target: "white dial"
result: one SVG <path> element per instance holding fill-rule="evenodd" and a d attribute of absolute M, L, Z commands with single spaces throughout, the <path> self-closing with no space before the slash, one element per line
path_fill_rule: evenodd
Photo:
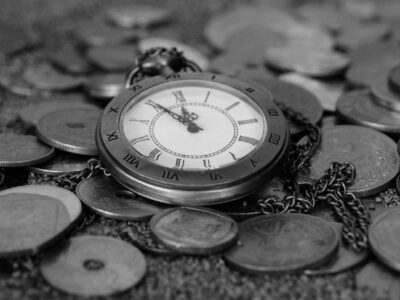
<path fill-rule="evenodd" d="M 208 86 L 199 81 L 191 81 L 181 85 L 172 85 L 165 84 L 144 93 L 142 98 L 127 107 L 122 119 L 122 131 L 130 145 L 143 156 L 161 166 L 186 170 L 200 170 L 221 168 L 244 158 L 262 143 L 267 131 L 267 124 L 265 118 L 260 109 L 249 97 L 238 91 L 219 84 Z"/>

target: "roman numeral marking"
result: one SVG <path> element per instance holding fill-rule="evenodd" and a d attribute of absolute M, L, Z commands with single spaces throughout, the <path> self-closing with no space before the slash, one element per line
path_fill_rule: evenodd
<path fill-rule="evenodd" d="M 228 111 L 234 108 L 235 107 L 241 103 L 238 101 L 225 108 L 225 111 Z"/>
<path fill-rule="evenodd" d="M 182 77 L 180 75 L 176 73 L 173 73 L 164 77 L 168 80 L 173 79 L 178 79 Z"/>
<path fill-rule="evenodd" d="M 176 158 L 175 166 L 173 167 L 178 168 L 183 169 L 183 168 L 185 164 L 185 160 L 180 158 Z"/>
<path fill-rule="evenodd" d="M 134 92 L 138 92 L 137 91 L 142 89 L 142 86 L 137 84 L 132 86 L 130 88 L 128 88 Z"/>
<path fill-rule="evenodd" d="M 139 164 L 139 159 L 137 157 L 130 154 L 127 154 L 123 159 L 128 163 L 136 168 L 138 168 Z"/>
<path fill-rule="evenodd" d="M 153 149 L 150 153 L 149 152 L 148 158 L 152 160 L 159 160 L 160 157 L 162 153 L 158 148 Z"/>
<path fill-rule="evenodd" d="M 118 113 L 119 111 L 119 107 L 113 108 L 114 107 L 110 107 L 108 113 L 115 112 L 113 113 Z"/>
<path fill-rule="evenodd" d="M 253 123 L 257 123 L 258 121 L 258 119 L 256 118 L 252 118 L 254 119 L 240 120 L 239 119 L 238 124 L 241 125 L 249 124 Z"/>
<path fill-rule="evenodd" d="M 273 132 L 269 138 L 269 143 L 275 144 L 276 145 L 278 144 L 280 139 L 280 135 L 274 133 Z"/>
<path fill-rule="evenodd" d="M 278 116 L 278 111 L 274 109 L 270 109 L 268 110 L 267 111 L 270 116 Z"/>
<path fill-rule="evenodd" d="M 260 141 L 256 139 L 251 137 L 244 136 L 240 136 L 238 140 L 239 141 L 251 144 L 251 145 L 256 146 L 259 142 Z"/>
<path fill-rule="evenodd" d="M 250 87 L 246 89 L 246 92 L 251 93 L 255 91 L 255 89 L 254 89 Z"/>
<path fill-rule="evenodd" d="M 204 159 L 203 161 L 203 165 L 205 168 L 209 168 L 208 169 L 212 167 L 209 159 Z"/>
<path fill-rule="evenodd" d="M 253 159 L 250 159 L 250 161 L 252 165 L 254 168 L 258 166 L 257 165 L 259 164 L 259 162 Z"/>
<path fill-rule="evenodd" d="M 212 92 L 208 91 L 204 101 L 204 103 L 207 103 L 209 97 L 211 93 Z"/>
<path fill-rule="evenodd" d="M 158 112 L 162 110 L 160 106 L 156 103 L 151 100 L 149 100 L 144 104 L 150 105 L 152 107 Z"/>
<path fill-rule="evenodd" d="M 213 181 L 221 180 L 223 178 L 219 173 L 215 172 L 212 172 L 208 175 L 210 176 L 210 180 Z"/>
<path fill-rule="evenodd" d="M 179 91 L 172 92 L 176 99 L 176 104 L 178 104 L 186 102 L 186 100 L 184 96 L 182 91 L 178 90 Z"/>
<path fill-rule="evenodd" d="M 142 120 L 131 118 L 129 118 L 129 121 L 133 122 L 137 122 L 142 123 L 146 125 L 147 125 L 151 122 L 148 120 Z"/>
<path fill-rule="evenodd" d="M 110 142 L 118 139 L 118 137 L 115 131 L 110 134 L 106 134 L 107 136 L 108 141 Z"/>
<path fill-rule="evenodd" d="M 178 181 L 179 179 L 177 174 L 176 173 L 164 170 L 163 173 L 162 177 L 170 180 L 174 180 Z"/>
<path fill-rule="evenodd" d="M 233 160 L 237 160 L 237 159 L 234 153 L 230 152 L 228 153 L 232 156 Z"/>
<path fill-rule="evenodd" d="M 149 136 L 148 135 L 144 135 L 146 136 L 143 136 L 130 140 L 130 142 L 133 146 L 134 145 L 139 142 L 149 141 L 147 140 L 149 140 Z"/>

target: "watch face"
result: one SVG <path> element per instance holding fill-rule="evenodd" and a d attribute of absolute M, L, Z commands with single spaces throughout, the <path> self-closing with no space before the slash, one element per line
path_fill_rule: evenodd
<path fill-rule="evenodd" d="M 190 171 L 216 169 L 230 165 L 246 157 L 258 148 L 265 138 L 267 131 L 267 122 L 259 106 L 247 95 L 231 87 L 215 82 L 207 82 L 203 80 L 187 80 L 183 82 L 165 83 L 147 90 L 131 101 L 124 110 L 120 122 L 120 129 L 129 145 L 144 157 L 156 164 L 164 167 Z"/>

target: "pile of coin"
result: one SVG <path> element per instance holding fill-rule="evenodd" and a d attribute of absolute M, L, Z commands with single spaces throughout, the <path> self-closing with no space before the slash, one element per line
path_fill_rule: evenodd
<path fill-rule="evenodd" d="M 371 278 L 379 278 L 383 283 L 374 287 L 380 292 L 395 291 L 389 280 L 398 280 L 398 274 L 387 270 L 384 265 L 400 273 L 398 234 L 400 230 L 399 198 L 394 192 L 390 200 L 378 195 L 383 192 L 400 188 L 400 184 L 394 185 L 400 169 L 400 49 L 396 21 L 400 15 L 373 1 L 345 0 L 322 4 L 306 4 L 290 11 L 262 4 L 237 6 L 211 16 L 203 31 L 208 44 L 198 47 L 154 33 L 173 20 L 171 11 L 155 7 L 128 5 L 106 7 L 95 20 L 78 23 L 58 51 L 49 53 L 41 39 L 28 30 L 18 34 L 18 39 L 0 37 L 1 53 L 0 86 L 8 93 L 25 97 L 31 103 L 17 112 L 25 135 L 13 133 L 13 127 L 0 134 L 0 162 L 3 184 L 0 194 L 0 257 L 12 258 L 41 253 L 42 258 L 38 267 L 43 277 L 51 286 L 68 293 L 86 296 L 104 296 L 127 290 L 138 284 L 146 274 L 146 255 L 170 256 L 222 254 L 226 264 L 243 272 L 258 273 L 297 273 L 313 276 L 339 273 L 357 267 L 372 257 L 376 259 L 356 274 L 359 287 L 369 284 Z M 272 95 L 274 100 L 300 113 L 312 124 L 321 127 L 322 141 L 311 161 L 310 172 L 303 177 L 311 183 L 322 176 L 331 162 L 350 162 L 356 167 L 356 176 L 348 191 L 359 198 L 372 215 L 369 231 L 369 248 L 355 253 L 342 239 L 342 225 L 335 210 L 331 210 L 327 202 L 320 201 L 308 212 L 270 214 L 258 201 L 271 199 L 281 204 L 289 192 L 285 180 L 280 173 L 266 183 L 263 190 L 243 199 L 210 207 L 174 207 L 146 199 L 128 190 L 113 179 L 99 161 L 95 138 L 96 125 L 105 104 L 124 90 L 126 73 L 141 54 L 154 47 L 176 48 L 206 71 L 220 73 L 247 81 Z M 82 235 L 78 224 L 85 224 L 90 214 L 127 223 L 120 238 L 103 236 Z M 306 143 L 305 128 L 289 119 L 289 126 L 292 142 L 300 144 Z M 13 169 L 30 171 L 28 180 L 17 187 L 10 187 L 7 180 Z M 352 199 L 343 198 L 344 206 L 352 209 Z M 0 27 L 0 31 L 17 30 Z"/>

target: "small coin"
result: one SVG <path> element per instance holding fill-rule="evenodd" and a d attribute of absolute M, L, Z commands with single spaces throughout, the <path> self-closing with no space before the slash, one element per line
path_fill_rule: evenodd
<path fill-rule="evenodd" d="M 53 176 L 58 175 L 76 173 L 81 171 L 88 167 L 87 161 L 87 157 L 68 153 L 60 152 L 56 152 L 56 155 L 50 160 L 44 163 L 28 167 L 30 170 L 36 173 Z"/>
<path fill-rule="evenodd" d="M 271 272 L 290 272 L 297 271 L 317 265 L 329 259 L 335 252 L 339 244 L 339 240 L 334 228 L 330 223 L 309 215 L 297 214 L 274 214 L 270 215 L 257 217 L 244 221 L 239 224 L 239 243 L 233 248 L 224 254 L 224 256 L 228 263 L 244 271 L 260 273 Z"/>
<path fill-rule="evenodd" d="M 376 293 L 375 297 L 383 299 L 392 300 L 397 300 L 400 293 L 400 285 L 399 281 L 398 274 L 387 268 L 385 266 L 374 260 L 364 266 L 356 275 L 355 280 L 357 288 L 361 289 L 364 288 L 368 288 L 372 290 Z"/>
<path fill-rule="evenodd" d="M 388 76 L 389 83 L 391 88 L 397 92 L 400 93 L 400 65 L 397 65 L 391 69 Z"/>
<path fill-rule="evenodd" d="M 383 77 L 377 78 L 375 82 L 371 87 L 371 91 L 372 99 L 376 101 L 379 105 L 386 107 L 391 110 L 396 110 L 394 111 L 400 112 L 400 94 L 398 94 L 390 88 L 387 78 L 387 75 Z"/>
<path fill-rule="evenodd" d="M 50 147 L 43 143 L 38 140 L 35 136 L 23 135 L 19 135 L 11 133 L 1 133 L 0 136 L 1 143 L 0 144 L 0 167 L 15 167 L 28 166 L 36 164 L 50 160 L 54 155 L 54 148 Z"/>
<path fill-rule="evenodd" d="M 273 68 L 283 71 L 293 71 L 314 77 L 327 77 L 337 75 L 344 71 L 345 68 L 349 65 L 349 61 L 347 57 L 341 54 L 331 51 L 319 49 L 315 49 L 308 47 L 291 47 L 286 46 L 282 47 L 271 47 L 266 49 L 265 56 L 266 63 Z"/>
<path fill-rule="evenodd" d="M 400 250 L 400 244 L 398 241 L 398 237 L 400 233 L 400 207 L 393 207 L 386 212 L 379 215 L 369 227 L 369 240 L 371 248 L 374 253 L 379 260 L 389 267 L 397 271 L 400 271 L 400 260 L 398 254 Z"/>
<path fill-rule="evenodd" d="M 390 185 L 400 169 L 400 159 L 397 150 L 397 146 L 392 139 L 376 130 L 365 127 L 350 125 L 340 125 L 329 128 L 322 129 L 322 139 L 320 147 L 312 158 L 309 177 L 312 179 L 317 179 L 324 175 L 325 170 L 329 168 L 332 162 L 349 162 L 353 163 L 356 169 L 356 176 L 354 182 L 349 187 L 349 191 L 360 197 L 364 197 L 372 195 L 384 190 Z"/>
<path fill-rule="evenodd" d="M 20 51 L 26 49 L 31 48 L 39 44 L 41 40 L 37 33 L 35 33 L 31 27 L 25 26 L 21 26 L 21 22 L 18 22 L 18 25 L 14 25 L 9 22 L 1 22 L 0 29 L 1 42 L 0 47 L 0 53 L 7 55 L 15 54 Z"/>
<path fill-rule="evenodd" d="M 78 75 L 85 74 L 89 73 L 92 69 L 89 63 L 73 46 L 63 47 L 60 51 L 53 52 L 47 56 L 54 66 L 64 72 L 74 75 Z"/>
<path fill-rule="evenodd" d="M 24 75 L 24 79 L 33 86 L 38 89 L 45 90 L 53 90 L 62 91 L 74 89 L 84 84 L 84 78 L 82 77 L 72 76 L 65 74 L 60 73 L 49 65 L 40 65 L 36 66 L 29 66 L 25 71 Z"/>
<path fill-rule="evenodd" d="M 157 239 L 167 247 L 182 253 L 193 254 L 209 254 L 225 250 L 234 244 L 237 240 L 238 230 L 237 224 L 230 218 L 213 210 L 202 208 L 196 208 L 183 207 L 167 209 L 153 216 L 150 222 L 150 229 Z"/>
<path fill-rule="evenodd" d="M 97 155 L 97 148 L 95 142 L 95 132 L 97 121 L 101 114 L 101 110 L 88 108 L 77 107 L 73 108 L 55 111 L 44 116 L 38 122 L 36 129 L 37 136 L 44 142 L 56 148 L 67 152 L 85 155 Z"/>
<path fill-rule="evenodd" d="M 76 192 L 81 201 L 94 211 L 99 214 L 109 218 L 123 220 L 139 221 L 146 220 L 162 209 L 145 201 L 140 197 L 123 187 L 112 178 L 104 176 L 95 176 L 81 182 L 77 187 Z"/>
<path fill-rule="evenodd" d="M 183 51 L 183 55 L 189 60 L 193 61 L 203 70 L 207 70 L 209 66 L 210 62 L 206 55 L 201 52 L 197 49 L 191 46 L 176 40 L 169 39 L 158 37 L 147 37 L 149 38 L 144 38 L 139 41 L 138 45 L 139 51 L 144 52 L 155 47 L 162 47 L 169 48 L 176 47 L 178 51 Z"/>
<path fill-rule="evenodd" d="M 278 103 L 282 103 L 288 107 L 293 109 L 297 112 L 301 113 L 305 117 L 313 124 L 318 123 L 321 118 L 323 113 L 323 109 L 318 99 L 311 93 L 305 89 L 299 86 L 278 79 L 274 79 L 265 82 L 263 86 L 271 93 L 273 97 Z M 301 127 L 295 123 L 289 121 L 289 126 L 290 134 L 295 138 L 300 136 L 305 129 Z"/>
<path fill-rule="evenodd" d="M 132 45 L 109 45 L 111 46 L 94 47 L 90 48 L 87 52 L 87 56 L 89 61 L 98 67 L 106 71 L 112 72 L 117 71 L 125 71 L 134 64 L 136 56 L 138 55 L 138 51 L 136 47 Z"/>
<path fill-rule="evenodd" d="M 121 240 L 114 238 L 102 236 L 79 236 L 71 239 L 62 244 L 59 248 L 54 250 L 46 255 L 40 266 L 40 271 L 44 278 L 53 286 L 68 293 L 83 296 L 104 296 L 113 294 L 127 290 L 137 284 L 144 276 L 146 272 L 146 261 L 144 255 L 135 247 Z"/>
<path fill-rule="evenodd" d="M 332 223 L 336 230 L 340 241 L 338 251 L 334 257 L 329 261 L 325 264 L 315 269 L 309 269 L 305 271 L 305 274 L 310 275 L 330 275 L 340 273 L 355 267 L 359 265 L 367 259 L 369 254 L 367 250 L 364 250 L 360 252 L 356 252 L 349 248 L 345 246 L 341 238 L 342 232 L 342 223 Z"/>
<path fill-rule="evenodd" d="M 107 25 L 99 21 L 88 21 L 90 22 L 83 23 L 77 26 L 74 31 L 76 40 L 83 45 L 87 47 L 92 46 L 100 46 L 120 44 L 132 41 L 137 39 L 139 32 L 132 30 L 113 27 Z"/>
<path fill-rule="evenodd" d="M 105 11 L 106 18 L 112 23 L 120 27 L 125 28 L 145 28 L 149 27 L 163 24 L 167 22 L 171 19 L 172 15 L 170 11 L 162 8 L 153 6 L 135 5 L 123 5 L 117 6 L 108 7 Z"/>
<path fill-rule="evenodd" d="M 363 90 L 365 91 L 355 91 L 344 94 L 339 100 L 337 106 L 338 115 L 343 119 L 353 124 L 358 124 L 373 128 L 380 131 L 387 133 L 398 135 L 400 134 L 400 113 L 398 112 L 392 111 L 376 103 L 373 99 L 369 91 Z"/>
<path fill-rule="evenodd" d="M 43 101 L 38 103 L 33 103 L 22 108 L 18 113 L 20 120 L 26 124 L 24 125 L 35 127 L 40 119 L 44 116 L 52 112 L 69 108 L 80 107 L 91 108 L 95 109 L 95 106 L 81 101 L 74 101 L 75 95 L 71 99 L 64 101 L 58 101 L 55 99 L 47 101 Z"/>
<path fill-rule="evenodd" d="M 17 256 L 31 254 L 35 253 L 48 245 L 56 239 L 74 224 L 81 213 L 81 203 L 74 193 L 58 187 L 47 185 L 26 185 L 4 190 L 0 192 L 0 228 L 2 239 L 0 239 L 0 256 Z"/>
<path fill-rule="evenodd" d="M 108 100 L 117 96 L 123 91 L 125 82 L 125 74 L 121 73 L 112 73 L 108 74 L 97 74 L 90 77 L 86 83 L 85 89 L 89 96 L 99 99 L 104 99 Z"/>
<path fill-rule="evenodd" d="M 314 95 L 315 95 L 320 102 L 324 110 L 330 112 L 334 112 L 336 109 L 336 105 L 339 98 L 342 94 L 344 90 L 344 83 L 337 81 L 323 81 L 310 78 L 297 73 L 287 73 L 280 76 L 279 79 L 286 81 L 299 86 L 307 90 Z"/>

